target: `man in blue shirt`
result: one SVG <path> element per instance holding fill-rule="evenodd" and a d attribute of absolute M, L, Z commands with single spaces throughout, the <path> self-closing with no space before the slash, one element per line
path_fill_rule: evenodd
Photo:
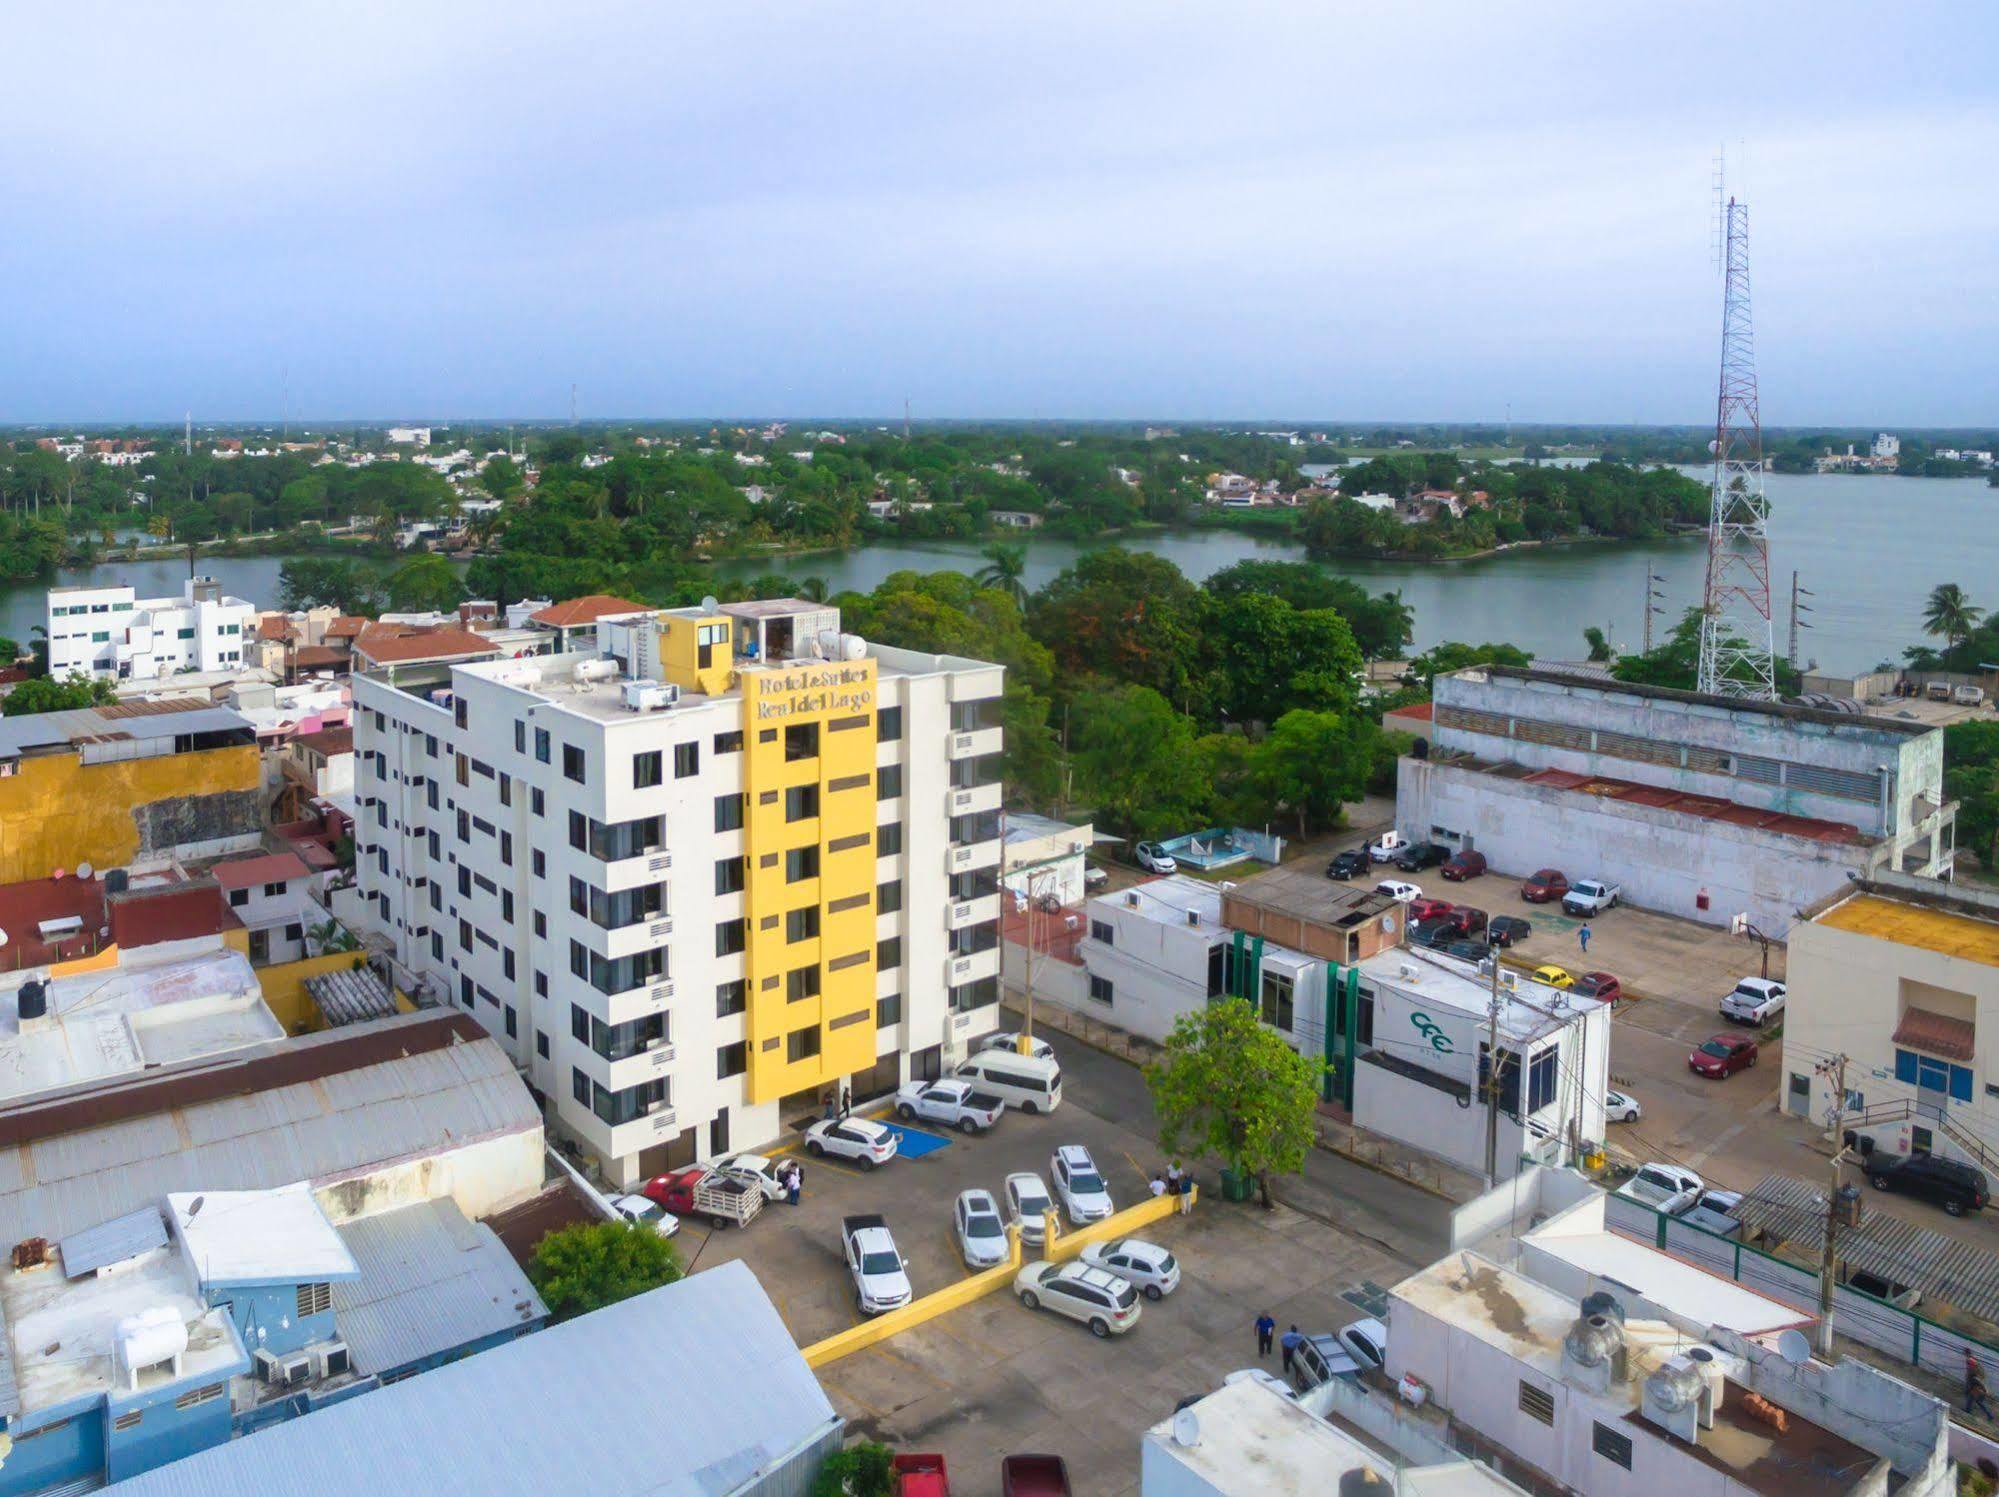
<path fill-rule="evenodd" d="M 1266 1357 L 1271 1353 L 1276 1323 L 1267 1311 L 1257 1317 L 1255 1324 L 1259 1359 Z"/>
<path fill-rule="evenodd" d="M 1293 1372 L 1296 1353 L 1304 1338 L 1294 1323 L 1281 1339 L 1283 1372 L 1288 1376 Z"/>

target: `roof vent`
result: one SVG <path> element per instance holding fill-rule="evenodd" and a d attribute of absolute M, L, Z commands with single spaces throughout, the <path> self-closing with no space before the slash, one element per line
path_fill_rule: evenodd
<path fill-rule="evenodd" d="M 18 1018 L 23 1028 L 47 1016 L 47 986 L 42 980 L 30 980 L 21 984 L 17 992 Z"/>

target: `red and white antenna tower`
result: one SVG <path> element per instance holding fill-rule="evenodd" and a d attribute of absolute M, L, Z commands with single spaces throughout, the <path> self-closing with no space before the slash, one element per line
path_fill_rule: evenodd
<path fill-rule="evenodd" d="M 1725 211 L 1723 336 L 1711 496 L 1711 510 L 1697 686 L 1704 693 L 1768 700 L 1777 698 L 1771 603 L 1767 505 L 1751 313 L 1746 205 L 1729 198 Z"/>

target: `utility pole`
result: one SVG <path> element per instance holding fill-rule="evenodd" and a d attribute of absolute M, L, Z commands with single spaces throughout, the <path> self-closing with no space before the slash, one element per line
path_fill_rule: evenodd
<path fill-rule="evenodd" d="M 1846 1155 L 1843 1137 L 1843 1117 L 1846 1093 L 1846 1069 L 1849 1057 L 1842 1053 L 1816 1066 L 1816 1072 L 1832 1077 L 1833 1093 L 1831 1124 L 1835 1148 L 1831 1161 L 1831 1192 L 1828 1196 L 1820 1280 L 1820 1318 L 1818 1332 L 1818 1349 L 1821 1358 L 1830 1362 L 1834 1348 L 1833 1312 L 1836 1269 L 1836 1246 L 1839 1223 L 1841 1171 Z"/>
<path fill-rule="evenodd" d="M 1813 611 L 1809 604 L 1800 604 L 1801 597 L 1815 596 L 1810 590 L 1802 589 L 1799 584 L 1799 573 L 1794 569 L 1791 578 L 1791 598 L 1789 619 L 1788 662 L 1793 670 L 1798 669 L 1799 661 L 1800 630 L 1812 627 L 1809 623 L 1801 623 L 1800 614 Z"/>
<path fill-rule="evenodd" d="M 1650 655 L 1653 647 L 1653 619 L 1660 609 L 1657 602 L 1665 596 L 1656 585 L 1665 581 L 1664 577 L 1653 570 L 1653 561 L 1648 557 L 1645 563 L 1645 579 L 1643 587 L 1642 626 L 1642 654 Z"/>
<path fill-rule="evenodd" d="M 1498 1113 L 1500 1085 L 1500 1060 L 1497 1042 L 1497 1030 L 1500 1001 L 1500 961 L 1495 951 L 1488 958 L 1490 970 L 1490 988 L 1485 1070 L 1486 1074 L 1487 1108 L 1485 1155 L 1485 1179 L 1488 1190 L 1496 1184 Z"/>

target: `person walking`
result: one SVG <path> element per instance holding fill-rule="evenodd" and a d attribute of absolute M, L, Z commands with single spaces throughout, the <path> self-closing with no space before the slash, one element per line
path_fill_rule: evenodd
<path fill-rule="evenodd" d="M 1165 1177 L 1165 1187 L 1167 1192 L 1178 1195 L 1181 1176 L 1181 1169 L 1176 1162 L 1169 1165 Z"/>
<path fill-rule="evenodd" d="M 843 1121 L 851 1115 L 851 1093 L 849 1087 L 844 1083 L 840 1087 L 839 1100 L 839 1115 Z"/>
<path fill-rule="evenodd" d="M 1578 928 L 1578 937 L 1582 953 L 1586 956 L 1588 950 L 1591 933 L 1590 926 L 1586 923 Z"/>
<path fill-rule="evenodd" d="M 1167 1189 L 1167 1185 L 1163 1174 L 1155 1172 L 1149 1183 L 1150 1194 L 1156 1198 L 1164 1195 Z"/>
<path fill-rule="evenodd" d="M 1964 1412 L 1968 1414 L 1977 1411 L 1990 1421 L 1996 1417 L 1988 1400 L 1987 1387 L 1980 1368 L 1973 1354 L 1967 1351 L 1965 1383 Z"/>
<path fill-rule="evenodd" d="M 1276 1323 L 1266 1310 L 1255 1320 L 1255 1327 L 1259 1359 L 1266 1358 L 1272 1351 Z"/>
<path fill-rule="evenodd" d="M 1296 1353 L 1304 1338 L 1294 1323 L 1281 1338 L 1282 1368 L 1287 1377 L 1293 1373 Z"/>
<path fill-rule="evenodd" d="M 1178 1200 L 1177 1205 L 1179 1214 L 1185 1215 L 1192 1211 L 1194 1182 L 1190 1173 L 1183 1173 L 1178 1183 Z"/>

